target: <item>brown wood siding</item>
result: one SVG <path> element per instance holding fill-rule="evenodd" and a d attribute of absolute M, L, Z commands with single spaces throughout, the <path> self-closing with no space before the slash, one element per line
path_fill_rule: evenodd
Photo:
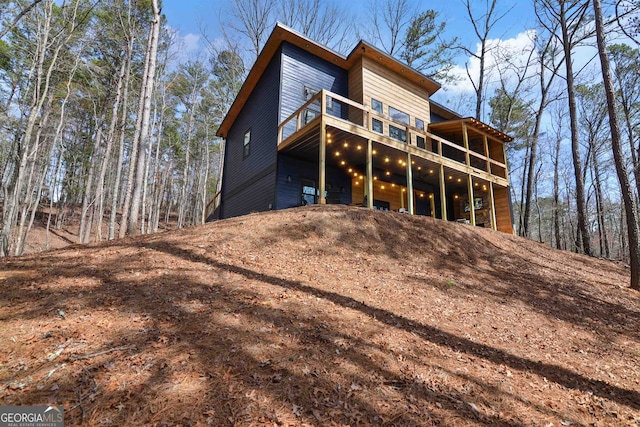
<path fill-rule="evenodd" d="M 494 185 L 494 197 L 496 213 L 496 217 L 497 227 L 499 231 L 509 234 L 513 234 L 511 214 L 509 200 L 508 189 L 504 187 L 499 187 Z"/>
<path fill-rule="evenodd" d="M 364 57 L 362 64 L 363 86 L 363 104 L 371 107 L 371 98 L 375 98 L 384 104 L 383 114 L 388 115 L 388 109 L 389 105 L 410 115 L 411 119 L 411 125 L 414 126 L 416 117 L 424 121 L 426 126 L 430 121 L 429 102 L 429 94 L 426 90 L 411 82 L 399 75 L 385 68 L 368 58 Z"/>
<path fill-rule="evenodd" d="M 361 104 L 363 104 L 363 76 L 362 61 L 361 59 L 348 71 L 348 97 L 352 100 Z M 349 108 L 349 120 L 360 125 L 364 125 L 363 120 L 363 112 L 355 108 Z"/>
<path fill-rule="evenodd" d="M 393 186 L 389 183 L 375 180 L 373 187 L 374 200 L 384 201 L 390 203 L 390 210 L 397 211 L 401 208 L 409 209 L 408 204 L 408 199 L 405 186 L 397 185 Z M 364 199 L 364 181 L 353 179 L 351 192 L 352 198 L 352 204 L 359 205 L 363 203 Z M 418 209 L 418 204 L 422 202 L 428 204 L 428 198 L 431 193 L 428 191 L 414 190 L 415 208 Z M 401 195 L 402 193 L 403 202 L 401 202 Z M 426 206 L 425 210 L 430 210 Z M 380 188 L 384 185 L 384 189 Z M 404 187 L 405 192 L 402 192 Z"/>

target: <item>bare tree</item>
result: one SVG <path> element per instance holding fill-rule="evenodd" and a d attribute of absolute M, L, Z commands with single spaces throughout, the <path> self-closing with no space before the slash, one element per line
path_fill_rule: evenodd
<path fill-rule="evenodd" d="M 566 81 L 571 133 L 572 155 L 576 185 L 576 195 L 578 230 L 581 237 L 581 244 L 585 254 L 592 255 L 590 236 L 588 226 L 583 173 L 579 141 L 578 116 L 577 112 L 572 53 L 573 48 L 584 39 L 587 31 L 584 26 L 587 18 L 588 4 L 585 0 L 535 0 L 534 4 L 539 21 L 558 39 L 562 46 L 565 60 Z M 553 30 L 559 22 L 560 34 Z"/>
<path fill-rule="evenodd" d="M 152 94 L 155 83 L 156 64 L 160 24 L 160 9 L 158 4 L 158 0 L 152 0 L 151 4 L 153 12 L 149 36 L 147 55 L 148 56 L 147 67 L 144 72 L 143 82 L 141 92 L 141 100 L 138 115 L 142 117 L 140 125 L 140 130 L 136 129 L 133 144 L 138 146 L 138 155 L 136 167 L 136 176 L 127 228 L 128 234 L 136 234 L 140 231 L 139 222 L 139 214 L 145 170 L 145 144 L 149 134 L 149 123 L 151 107 Z"/>
<path fill-rule="evenodd" d="M 326 1 L 316 0 L 279 0 L 279 18 L 282 23 L 302 33 L 313 40 L 332 48 L 340 50 L 349 33 L 351 26 L 349 22 L 349 15 L 346 10 L 343 10 L 334 3 Z"/>
<path fill-rule="evenodd" d="M 600 0 L 593 0 L 597 41 L 608 109 L 613 156 L 620 185 L 626 215 L 631 273 L 630 287 L 635 290 L 640 290 L 640 231 L 638 227 L 638 215 L 634 201 L 633 192 L 625 165 L 619 122 L 616 105 L 615 92 L 607 52 L 601 4 Z"/>
<path fill-rule="evenodd" d="M 254 60 L 258 58 L 260 52 L 266 40 L 267 34 L 273 24 L 272 12 L 275 7 L 275 0 L 234 0 L 231 4 L 231 11 L 234 17 L 238 20 L 238 24 L 234 23 L 228 24 L 231 28 L 248 38 L 251 44 L 251 52 L 255 55 Z"/>
<path fill-rule="evenodd" d="M 467 74 L 474 88 L 476 98 L 475 115 L 476 119 L 481 120 L 482 107 L 484 103 L 485 80 L 487 71 L 486 66 L 487 57 L 491 49 L 488 43 L 489 37 L 496 24 L 509 13 L 511 9 L 499 15 L 496 10 L 497 0 L 485 0 L 485 9 L 481 16 L 476 16 L 472 10 L 472 0 L 464 0 L 464 4 L 466 8 L 468 16 L 473 28 L 474 32 L 480 43 L 480 52 L 461 46 L 459 47 L 469 55 L 479 61 L 479 73 L 477 83 L 471 75 L 468 62 L 466 65 Z M 479 3 L 476 0 L 475 4 Z"/>

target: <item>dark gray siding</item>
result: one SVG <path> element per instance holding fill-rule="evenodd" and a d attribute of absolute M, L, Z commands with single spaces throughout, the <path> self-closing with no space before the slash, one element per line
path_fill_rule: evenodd
<path fill-rule="evenodd" d="M 278 187 L 276 209 L 284 209 L 300 205 L 301 183 L 301 179 L 306 179 L 314 181 L 318 186 L 318 163 L 306 161 L 283 155 L 279 155 L 278 164 Z M 342 168 L 327 166 L 326 173 L 326 184 L 329 202 L 347 204 L 351 204 L 351 179 Z M 286 179 L 290 176 L 290 181 Z"/>
<path fill-rule="evenodd" d="M 430 115 L 430 123 L 437 123 L 441 122 L 446 121 L 446 119 L 439 115 L 433 112 L 431 112 Z"/>
<path fill-rule="evenodd" d="M 267 68 L 229 131 L 226 143 L 222 193 L 221 217 L 226 218 L 245 214 L 255 211 L 264 211 L 272 208 L 275 201 L 275 179 L 277 152 L 277 135 L 281 54 L 276 54 Z M 243 141 L 245 133 L 251 128 L 251 150 L 248 158 L 243 158 Z"/>
<path fill-rule="evenodd" d="M 282 87 L 280 103 L 280 120 L 282 121 L 293 113 L 306 102 L 304 95 L 304 85 L 316 90 L 325 89 L 345 97 L 348 95 L 348 72 L 335 65 L 299 48 L 288 43 L 282 43 Z M 341 117 L 346 117 L 347 111 L 341 108 L 341 104 L 335 101 L 333 113 Z"/>

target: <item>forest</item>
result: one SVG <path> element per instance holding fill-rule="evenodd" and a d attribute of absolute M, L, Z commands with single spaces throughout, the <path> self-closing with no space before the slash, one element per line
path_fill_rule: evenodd
<path fill-rule="evenodd" d="M 159 0 L 21 0 L 3 2 L 0 11 L 0 201 L 1 209 L 0 256 L 21 255 L 35 221 L 44 222 L 48 231 L 62 228 L 70 221 L 78 222 L 78 241 L 84 243 L 157 232 L 164 223 L 179 228 L 205 222 L 217 191 L 222 142 L 215 133 L 276 22 L 282 23 L 339 52 L 347 54 L 359 38 L 367 40 L 394 57 L 449 87 L 465 84 L 473 89 L 467 92 L 447 91 L 439 101 L 466 116 L 478 118 L 515 138 L 507 147 L 516 233 L 557 248 L 630 263 L 632 288 L 640 289 L 640 244 L 638 225 L 640 181 L 640 0 L 530 0 L 532 19 L 520 29 L 526 42 L 517 46 L 499 42 L 501 36 L 514 19 L 513 7 L 503 0 L 460 0 L 468 33 L 464 38 L 451 35 L 445 11 L 407 0 L 373 0 L 369 19 L 355 19 L 347 5 L 331 0 L 235 0 L 219 5 L 220 13 L 206 24 L 222 36 L 211 37 L 204 24 L 200 33 L 205 46 L 197 55 L 183 55 L 180 34 L 169 25 Z"/>

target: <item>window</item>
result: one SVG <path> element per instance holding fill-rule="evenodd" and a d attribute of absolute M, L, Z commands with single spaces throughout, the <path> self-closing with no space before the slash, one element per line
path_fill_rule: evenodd
<path fill-rule="evenodd" d="M 406 131 L 405 129 L 401 129 L 392 125 L 389 125 L 389 135 L 390 137 L 406 143 L 407 141 L 406 137 L 407 137 Z"/>
<path fill-rule="evenodd" d="M 408 114 L 396 109 L 393 107 L 389 106 L 389 115 L 391 119 L 397 122 L 406 124 L 410 124 L 410 119 Z"/>
<path fill-rule="evenodd" d="M 425 129 L 424 125 L 424 121 L 420 119 L 416 118 L 415 119 L 415 127 L 420 130 L 424 131 Z"/>
<path fill-rule="evenodd" d="M 305 85 L 304 84 L 303 91 L 303 96 L 305 101 L 307 101 L 309 100 L 315 95 L 319 92 L 318 90 Z"/>
<path fill-rule="evenodd" d="M 380 115 L 384 114 L 383 113 L 383 104 L 379 101 L 375 99 L 372 98 L 371 101 L 371 106 L 372 110 Z"/>
<path fill-rule="evenodd" d="M 372 120 L 372 130 L 381 134 L 383 133 L 383 122 L 374 118 Z"/>
<path fill-rule="evenodd" d="M 318 191 L 315 186 L 315 182 L 310 180 L 301 179 L 301 205 L 317 204 L 318 200 Z"/>
<path fill-rule="evenodd" d="M 420 136 L 416 136 L 416 143 L 419 148 L 426 149 L 425 138 Z"/>
<path fill-rule="evenodd" d="M 245 133 L 244 137 L 243 146 L 243 158 L 247 158 L 249 156 L 250 152 L 251 133 L 251 129 L 250 129 Z"/>
<path fill-rule="evenodd" d="M 313 120 L 318 116 L 317 112 L 311 109 L 307 108 L 304 112 L 303 117 L 303 125 L 307 124 Z"/>

